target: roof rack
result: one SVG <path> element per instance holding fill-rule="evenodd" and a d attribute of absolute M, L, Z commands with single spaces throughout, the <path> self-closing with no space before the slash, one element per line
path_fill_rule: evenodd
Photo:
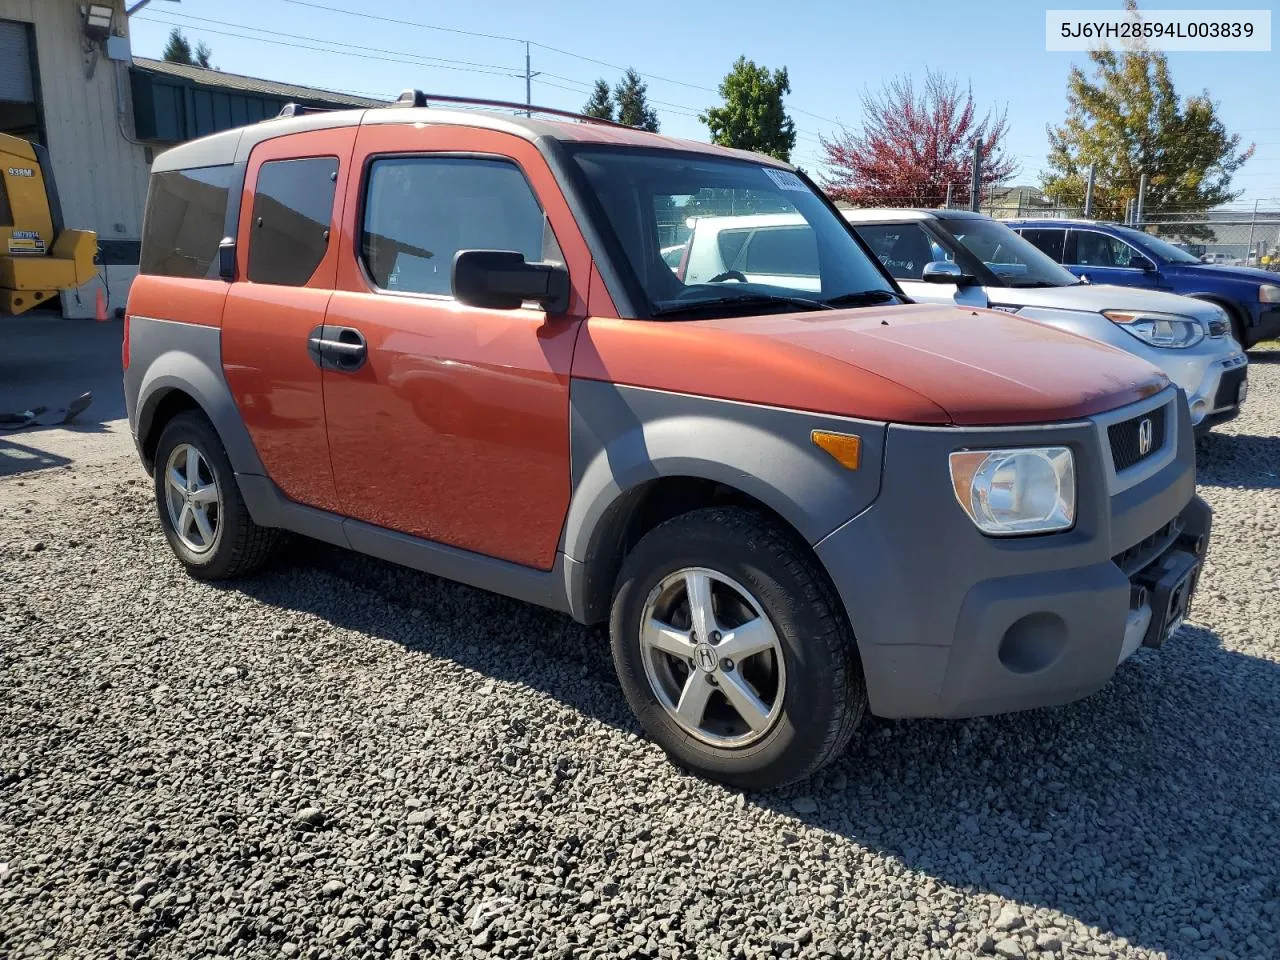
<path fill-rule="evenodd" d="M 307 106 L 294 102 L 289 102 L 284 105 L 276 118 L 286 118 L 326 112 L 332 112 L 335 108 Z"/>
<path fill-rule="evenodd" d="M 449 104 L 459 104 L 510 109 L 524 112 L 546 114 L 591 123 L 627 129 L 633 129 L 625 124 L 609 120 L 558 109 L 506 101 L 444 95 L 428 94 L 416 89 L 405 89 L 390 107 L 394 108 L 427 107 L 431 101 Z"/>

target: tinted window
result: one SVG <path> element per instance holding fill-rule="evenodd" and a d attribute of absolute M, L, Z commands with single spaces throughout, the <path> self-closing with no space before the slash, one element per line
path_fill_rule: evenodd
<path fill-rule="evenodd" d="M 334 157 L 305 159 L 270 161 L 260 167 L 255 191 L 248 261 L 248 279 L 253 282 L 297 286 L 307 284 L 327 250 L 339 161 Z"/>
<path fill-rule="evenodd" d="M 929 236 L 920 225 L 913 223 L 882 225 L 859 225 L 854 228 L 894 278 L 902 280 L 921 280 L 925 264 L 937 259 L 944 259 Z"/>
<path fill-rule="evenodd" d="M 522 172 L 512 163 L 497 160 L 417 157 L 376 160 L 371 167 L 367 189 L 362 242 L 363 259 L 376 286 L 389 290 L 451 295 L 451 268 L 456 251 L 474 249 L 518 251 L 530 262 L 563 259 L 537 200 Z"/>
<path fill-rule="evenodd" d="M 1078 282 L 1074 276 L 1005 224 L 986 217 L 973 218 L 945 217 L 938 222 L 962 248 L 994 275 L 996 280 L 1003 285 L 1015 287 L 1030 286 L 1056 286 L 1071 285 Z"/>
<path fill-rule="evenodd" d="M 1123 241 L 1107 235 L 1091 231 L 1076 231 L 1075 264 L 1083 266 L 1112 267 L 1123 267 L 1138 266 L 1132 262 L 1135 255 L 1133 248 Z"/>
<path fill-rule="evenodd" d="M 1064 262 L 1066 229 L 1025 229 L 1018 232 L 1024 238 L 1056 262 L 1060 263 Z"/>
<path fill-rule="evenodd" d="M 816 239 L 813 230 L 808 227 L 756 230 L 747 245 L 741 269 L 743 273 L 750 275 L 793 276 L 800 277 L 819 277 L 819 269 Z"/>
<path fill-rule="evenodd" d="M 231 164 L 158 173 L 151 177 L 140 263 L 141 273 L 190 278 L 216 277 L 218 247 L 223 235 L 228 197 L 233 168 Z"/>

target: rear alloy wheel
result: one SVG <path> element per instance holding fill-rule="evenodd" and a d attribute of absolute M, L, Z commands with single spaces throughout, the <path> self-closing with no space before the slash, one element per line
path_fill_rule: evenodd
<path fill-rule="evenodd" d="M 154 481 L 156 502 L 160 522 L 170 546 L 192 576 L 209 580 L 232 578 L 252 574 L 266 562 L 277 539 L 278 531 L 255 525 L 241 497 L 229 459 L 214 428 L 202 413 L 190 411 L 178 414 L 164 426 L 156 446 Z"/>
<path fill-rule="evenodd" d="M 839 602 L 811 552 L 771 519 L 744 508 L 707 508 L 677 516 L 648 532 L 627 556 L 618 580 L 611 618 L 611 638 L 614 661 L 624 693 L 647 733 L 675 762 L 705 776 L 745 789 L 767 789 L 806 777 L 843 751 L 866 705 L 866 693 L 855 643 Z"/>

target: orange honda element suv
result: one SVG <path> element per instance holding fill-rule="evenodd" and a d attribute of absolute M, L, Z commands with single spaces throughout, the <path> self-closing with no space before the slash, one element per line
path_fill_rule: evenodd
<path fill-rule="evenodd" d="M 614 662 L 627 700 L 650 735 L 680 765 L 739 787 L 764 788 L 808 776 L 844 748 L 865 710 L 885 717 L 960 717 L 1065 703 L 1097 691 L 1140 645 L 1158 646 L 1182 624 L 1208 543 L 1211 512 L 1197 495 L 1187 400 L 1154 367 L 1117 349 L 995 311 L 910 303 L 824 196 L 798 170 L 766 157 L 536 110 L 536 117 L 443 108 L 411 90 L 391 109 L 286 115 L 173 148 L 153 163 L 140 274 L 129 296 L 124 376 L 130 421 L 169 545 L 195 578 L 241 578 L 260 568 L 285 530 L 559 610 L 584 623 L 609 622 Z M 721 273 L 692 278 L 673 254 L 699 217 L 716 217 Z M 770 214 L 785 214 L 789 229 L 761 231 L 751 225 Z"/>

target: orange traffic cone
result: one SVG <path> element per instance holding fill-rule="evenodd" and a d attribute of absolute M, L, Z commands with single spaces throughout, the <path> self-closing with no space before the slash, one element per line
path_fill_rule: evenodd
<path fill-rule="evenodd" d="M 107 306 L 103 290 L 100 286 L 96 291 L 95 306 L 95 320 L 99 322 L 104 322 L 108 320 Z"/>

